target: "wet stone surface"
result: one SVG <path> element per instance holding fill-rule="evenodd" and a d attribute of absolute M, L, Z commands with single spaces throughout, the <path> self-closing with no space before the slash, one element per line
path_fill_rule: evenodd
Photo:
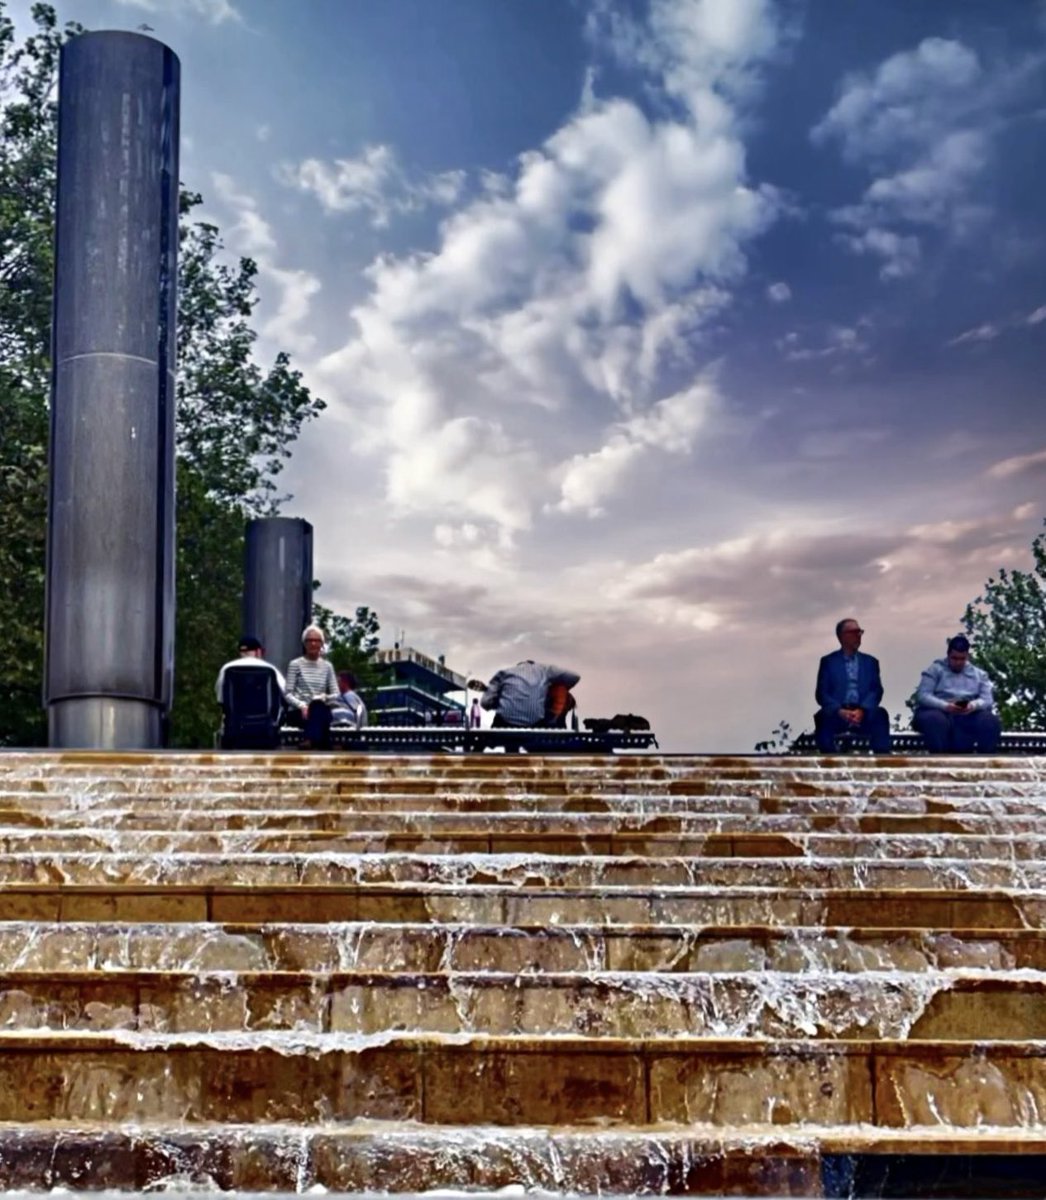
<path fill-rule="evenodd" d="M 964 1167 L 972 1196 L 1046 1144 L 1046 759 L 818 760 L 643 755 L 608 757 L 3 754 L 0 758 L 0 1185 L 8 1189 L 258 1191 L 541 1190 L 554 1193 L 809 1195 L 893 1194 L 899 1168 L 933 1158 Z M 974 1158 L 1012 1165 L 975 1171 Z"/>

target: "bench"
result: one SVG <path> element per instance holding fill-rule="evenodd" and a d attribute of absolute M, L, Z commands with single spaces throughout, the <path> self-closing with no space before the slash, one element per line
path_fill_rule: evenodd
<path fill-rule="evenodd" d="M 1023 732 L 1003 732 L 997 754 L 1034 755 L 1046 753 L 1046 732 L 1038 731 Z M 923 755 L 928 753 L 919 733 L 908 731 L 892 734 L 893 753 L 907 755 Z M 867 738 L 861 734 L 841 733 L 836 740 L 836 755 L 870 753 L 870 746 Z M 793 741 L 786 753 L 793 755 L 817 755 L 821 753 L 818 749 L 812 732 L 804 732 Z"/>

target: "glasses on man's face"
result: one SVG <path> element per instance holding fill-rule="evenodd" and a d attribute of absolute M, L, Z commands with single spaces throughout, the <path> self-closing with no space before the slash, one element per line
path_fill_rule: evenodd
<path fill-rule="evenodd" d="M 843 630 L 843 634 L 850 634 L 863 635 L 864 631 L 863 629 L 856 627 L 851 627 Z"/>

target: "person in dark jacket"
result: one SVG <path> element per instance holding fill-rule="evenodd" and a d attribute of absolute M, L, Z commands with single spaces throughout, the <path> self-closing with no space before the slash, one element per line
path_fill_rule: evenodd
<path fill-rule="evenodd" d="M 815 736 L 819 751 L 828 754 L 835 752 L 837 736 L 844 732 L 858 733 L 867 737 L 872 750 L 878 754 L 889 754 L 892 747 L 888 713 L 881 705 L 883 690 L 878 659 L 860 651 L 863 631 L 855 618 L 845 618 L 836 624 L 836 635 L 840 643 L 840 649 L 821 658 L 818 671 L 815 696 L 819 707 L 815 717 Z"/>

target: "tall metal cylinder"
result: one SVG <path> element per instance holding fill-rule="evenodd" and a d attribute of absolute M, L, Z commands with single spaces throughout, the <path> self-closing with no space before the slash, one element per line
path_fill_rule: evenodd
<path fill-rule="evenodd" d="M 265 647 L 267 659 L 284 672 L 289 660 L 302 654 L 301 633 L 311 619 L 313 570 L 313 527 L 302 518 L 257 518 L 247 523 L 245 545 L 244 632 L 259 638 Z"/>
<path fill-rule="evenodd" d="M 78 35 L 63 48 L 60 63 L 48 551 L 45 695 L 52 746 L 113 749 L 159 747 L 172 692 L 174 636 L 174 452 L 178 183 L 179 63 L 173 51 L 154 39 L 121 31 Z"/>

